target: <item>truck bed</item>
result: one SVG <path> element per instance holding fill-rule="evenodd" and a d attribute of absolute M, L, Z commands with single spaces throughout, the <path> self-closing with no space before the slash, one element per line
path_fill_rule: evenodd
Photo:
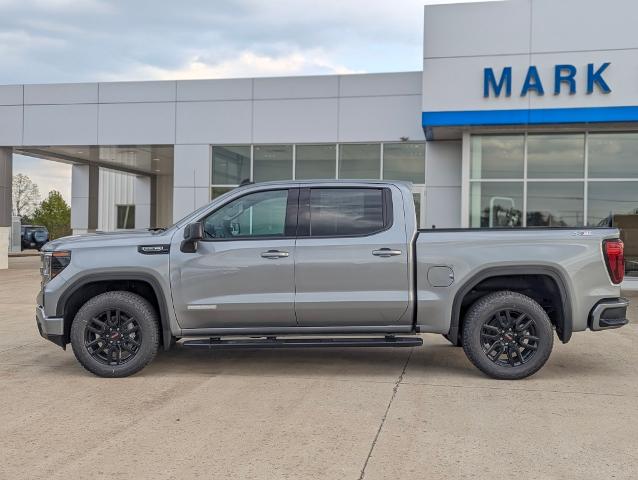
<path fill-rule="evenodd" d="M 480 281 L 497 276 L 533 275 L 548 277 L 560 289 L 571 309 L 571 331 L 581 331 L 587 328 L 588 315 L 594 305 L 602 299 L 620 296 L 620 287 L 612 283 L 606 270 L 602 249 L 602 240 L 619 238 L 619 230 L 612 228 L 558 228 L 459 229 L 444 229 L 418 230 L 414 243 L 416 270 L 417 325 L 422 332 L 446 333 L 455 308 L 460 308 L 454 303 L 458 293 L 464 294 Z M 448 287 L 443 284 L 447 274 L 451 282 Z"/>

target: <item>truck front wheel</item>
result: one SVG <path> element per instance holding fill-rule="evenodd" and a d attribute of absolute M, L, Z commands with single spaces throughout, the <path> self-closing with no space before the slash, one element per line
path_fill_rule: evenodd
<path fill-rule="evenodd" d="M 159 337 L 158 318 L 153 306 L 141 296 L 125 291 L 111 291 L 99 295 L 86 302 L 77 313 L 71 327 L 71 342 L 74 354 L 83 367 L 94 374 L 103 377 L 123 377 L 131 375 L 139 371 L 152 361 L 158 351 Z"/>
<path fill-rule="evenodd" d="M 463 328 L 462 340 L 464 351 L 472 363 L 484 373 L 496 379 L 522 379 L 535 373 L 547 362 L 553 346 L 553 328 L 545 311 L 536 301 L 519 293 L 508 291 L 499 291 L 484 296 L 471 306 L 465 317 Z"/>

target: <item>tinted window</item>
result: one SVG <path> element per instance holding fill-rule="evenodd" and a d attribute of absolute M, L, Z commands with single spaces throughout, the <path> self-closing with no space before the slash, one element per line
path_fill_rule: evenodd
<path fill-rule="evenodd" d="M 227 185 L 240 184 L 242 181 L 250 179 L 250 146 L 246 145 L 240 146 L 214 146 L 212 149 L 213 160 L 212 179 L 212 184 L 229 184 Z"/>
<path fill-rule="evenodd" d="M 206 238 L 231 238 L 277 236 L 284 236 L 288 190 L 275 190 L 249 194 L 230 202 L 208 216 L 204 221 L 204 229 Z"/>
<path fill-rule="evenodd" d="M 372 233 L 384 229 L 383 200 L 383 190 L 379 189 L 312 189 L 310 196 L 310 236 L 330 236 L 363 235 Z"/>
<path fill-rule="evenodd" d="M 117 205 L 117 212 L 116 229 L 135 229 L 135 205 Z"/>

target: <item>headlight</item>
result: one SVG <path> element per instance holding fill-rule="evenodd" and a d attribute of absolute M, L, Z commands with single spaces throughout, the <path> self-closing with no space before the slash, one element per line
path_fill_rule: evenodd
<path fill-rule="evenodd" d="M 71 251 L 47 251 L 42 253 L 42 261 L 41 272 L 43 283 L 44 284 L 54 278 L 71 263 Z"/>

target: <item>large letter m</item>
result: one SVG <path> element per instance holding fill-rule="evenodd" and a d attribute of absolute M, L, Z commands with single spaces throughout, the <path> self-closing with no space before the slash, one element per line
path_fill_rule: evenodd
<path fill-rule="evenodd" d="M 510 97 L 512 88 L 512 67 L 504 67 L 498 82 L 496 79 L 493 68 L 484 68 L 484 89 L 483 96 L 487 99 L 490 95 L 490 91 L 493 90 L 495 97 L 499 97 L 504 87 L 505 87 L 505 96 Z"/>

